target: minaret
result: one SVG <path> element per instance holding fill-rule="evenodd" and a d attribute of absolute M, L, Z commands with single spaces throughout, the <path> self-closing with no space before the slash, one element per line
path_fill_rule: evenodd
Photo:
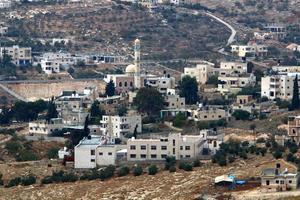
<path fill-rule="evenodd" d="M 135 66 L 134 83 L 135 88 L 141 88 L 141 84 L 140 69 L 140 40 L 138 39 L 136 39 L 134 43 L 135 47 L 134 45 L 135 60 L 134 62 Z"/>

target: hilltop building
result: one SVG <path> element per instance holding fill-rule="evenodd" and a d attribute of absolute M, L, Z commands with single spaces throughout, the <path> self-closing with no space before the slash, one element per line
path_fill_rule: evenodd
<path fill-rule="evenodd" d="M 17 45 L 15 45 L 11 47 L 0 47 L 0 58 L 4 58 L 3 57 L 5 54 L 11 57 L 13 63 L 17 66 L 29 66 L 32 61 L 31 48 L 29 47 L 20 47 Z"/>

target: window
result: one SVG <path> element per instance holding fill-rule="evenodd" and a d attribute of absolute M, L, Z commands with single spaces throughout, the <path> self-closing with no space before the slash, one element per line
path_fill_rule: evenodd
<path fill-rule="evenodd" d="M 91 151 L 91 155 L 95 155 L 95 150 L 91 150 L 90 153 Z"/>
<path fill-rule="evenodd" d="M 175 146 L 175 139 L 173 139 L 173 146 Z"/>
<path fill-rule="evenodd" d="M 270 181 L 268 180 L 266 180 L 266 185 L 270 185 Z"/>
<path fill-rule="evenodd" d="M 185 150 L 190 150 L 190 146 L 185 146 Z"/>
<path fill-rule="evenodd" d="M 284 184 L 284 180 L 282 180 L 281 179 L 280 184 Z"/>
<path fill-rule="evenodd" d="M 135 150 L 136 148 L 136 146 L 135 145 L 131 145 L 130 148 L 131 150 Z"/>
<path fill-rule="evenodd" d="M 279 184 L 279 180 L 276 180 L 276 184 Z"/>
<path fill-rule="evenodd" d="M 103 154 L 103 152 L 99 152 L 99 156 L 102 156 Z"/>
<path fill-rule="evenodd" d="M 91 159 L 91 162 L 95 162 L 95 159 Z"/>
<path fill-rule="evenodd" d="M 161 146 L 161 150 L 167 150 L 167 146 Z"/>
<path fill-rule="evenodd" d="M 122 82 L 119 82 L 119 87 L 122 87 Z"/>
<path fill-rule="evenodd" d="M 162 154 L 161 157 L 163 159 L 167 157 L 167 155 L 166 154 Z"/>
<path fill-rule="evenodd" d="M 289 180 L 289 184 L 292 184 L 292 180 Z"/>
<path fill-rule="evenodd" d="M 108 155 L 111 156 L 112 154 L 112 152 L 109 152 Z"/>
<path fill-rule="evenodd" d="M 156 150 L 156 146 L 152 145 L 154 146 L 151 146 L 151 150 Z"/>
<path fill-rule="evenodd" d="M 144 145 L 142 145 L 141 148 L 141 150 L 146 150 L 146 146 Z"/>
<path fill-rule="evenodd" d="M 130 158 L 136 158 L 136 154 L 130 154 Z"/>
<path fill-rule="evenodd" d="M 175 148 L 173 148 L 173 154 L 175 154 Z"/>
<path fill-rule="evenodd" d="M 126 83 L 125 81 L 124 86 L 127 87 L 127 82 Z"/>
<path fill-rule="evenodd" d="M 151 158 L 153 159 L 158 157 L 157 156 L 156 154 L 151 154 Z"/>
<path fill-rule="evenodd" d="M 190 158 L 191 156 L 190 155 L 186 155 L 186 158 Z"/>
<path fill-rule="evenodd" d="M 141 154 L 141 158 L 146 159 L 146 154 Z"/>
<path fill-rule="evenodd" d="M 183 150 L 183 146 L 180 146 L 180 150 Z"/>

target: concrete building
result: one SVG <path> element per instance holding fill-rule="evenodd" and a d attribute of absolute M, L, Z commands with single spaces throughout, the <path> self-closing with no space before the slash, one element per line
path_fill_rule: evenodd
<path fill-rule="evenodd" d="M 198 157 L 202 151 L 202 142 L 201 135 L 182 135 L 179 133 L 170 133 L 168 137 L 162 137 L 158 139 L 138 139 L 132 138 L 127 141 L 127 161 L 143 161 L 160 160 L 164 160 L 168 156 L 174 156 L 178 160 L 186 158 L 189 159 L 194 158 L 198 158 Z"/>
<path fill-rule="evenodd" d="M 168 89 L 174 89 L 175 87 L 175 78 L 168 75 L 164 75 L 163 77 L 147 77 L 146 80 L 146 86 L 155 88 L 162 94 L 166 94 Z"/>
<path fill-rule="evenodd" d="M 277 23 L 269 23 L 264 26 L 264 30 L 269 33 L 271 34 L 273 39 L 281 39 L 285 38 L 287 34 L 287 30 L 286 25 Z"/>
<path fill-rule="evenodd" d="M 8 32 L 8 27 L 6 26 L 2 23 L 0 23 L 0 36 L 3 36 L 7 34 Z"/>
<path fill-rule="evenodd" d="M 286 47 L 286 48 L 293 51 L 297 51 L 300 52 L 300 45 L 298 44 L 293 43 L 289 45 Z"/>
<path fill-rule="evenodd" d="M 224 139 L 225 133 L 221 134 L 216 131 L 209 129 L 205 129 L 207 130 L 201 130 L 200 133 L 201 136 L 203 141 L 205 141 L 203 145 L 203 147 L 202 154 L 213 155 L 219 150 L 220 146 L 224 141 Z"/>
<path fill-rule="evenodd" d="M 73 126 L 77 126 L 84 125 L 86 118 L 89 114 L 89 112 L 90 108 L 96 97 L 96 89 L 94 88 L 87 88 L 82 92 L 84 93 L 78 93 L 75 91 L 66 91 L 62 92 L 61 96 L 57 97 L 54 102 L 56 106 L 59 117 L 63 119 L 63 123 L 66 125 Z"/>
<path fill-rule="evenodd" d="M 292 140 L 293 141 L 297 143 L 298 144 L 300 144 L 300 116 L 290 116 L 288 119 L 288 135 Z"/>
<path fill-rule="evenodd" d="M 220 68 L 218 69 L 219 73 L 219 76 L 226 76 L 234 74 L 243 74 L 247 73 L 247 63 L 237 62 L 221 62 L 220 64 Z"/>
<path fill-rule="evenodd" d="M 236 99 L 236 103 L 239 104 L 247 104 L 253 101 L 253 99 L 252 95 L 237 95 Z"/>
<path fill-rule="evenodd" d="M 49 60 L 41 60 L 41 67 L 43 71 L 47 74 L 59 73 L 60 71 L 60 64 L 57 62 Z"/>
<path fill-rule="evenodd" d="M 222 119 L 226 119 L 227 120 L 230 116 L 230 115 L 229 111 L 216 107 L 208 106 L 202 107 L 202 106 L 196 109 L 188 109 L 188 113 L 189 119 L 196 121 L 213 121 Z"/>
<path fill-rule="evenodd" d="M 294 173 L 289 172 L 288 169 L 282 170 L 281 171 L 280 167 L 275 167 L 277 168 L 267 168 L 262 171 L 261 176 L 261 184 L 264 190 L 265 189 L 275 191 L 284 191 L 293 190 L 297 189 L 298 186 L 299 176 L 298 172 Z"/>
<path fill-rule="evenodd" d="M 231 45 L 231 52 L 235 54 L 240 57 L 258 57 L 267 55 L 268 51 L 268 49 L 266 45 L 262 45 L 254 43 L 253 44 L 243 45 Z"/>
<path fill-rule="evenodd" d="M 99 106 L 104 110 L 106 115 L 116 115 L 117 113 L 118 108 L 121 106 L 127 106 L 126 98 L 120 95 L 115 95 L 115 96 L 108 97 L 110 96 L 104 97 L 98 97 L 97 100 L 99 102 Z"/>
<path fill-rule="evenodd" d="M 0 0 L 0 9 L 10 8 L 12 5 L 12 1 L 10 0 Z"/>
<path fill-rule="evenodd" d="M 117 151 L 121 150 L 124 146 L 114 144 L 109 142 L 105 137 L 101 136 L 97 136 L 91 135 L 81 140 L 78 145 L 74 148 L 74 167 L 77 169 L 92 169 L 101 166 L 116 165 Z"/>
<path fill-rule="evenodd" d="M 32 61 L 31 48 L 29 47 L 20 47 L 16 45 L 15 45 L 11 47 L 0 47 L 0 58 L 3 58 L 3 55 L 9 55 L 11 58 L 13 63 L 18 66 L 29 66 Z"/>
<path fill-rule="evenodd" d="M 188 75 L 191 77 L 195 77 L 198 83 L 200 84 L 204 84 L 208 81 L 209 77 L 215 75 L 216 73 L 214 66 L 214 64 L 210 63 L 206 62 L 208 63 L 199 64 L 198 63 L 196 67 L 185 67 L 184 69 L 184 73 L 182 76 Z"/>
<path fill-rule="evenodd" d="M 300 66 L 274 66 L 273 65 L 272 70 L 278 74 L 282 75 L 286 75 L 290 73 L 300 73 Z"/>
<path fill-rule="evenodd" d="M 229 93 L 235 93 L 239 92 L 242 88 L 250 86 L 254 86 L 256 82 L 256 77 L 253 75 L 255 74 L 234 74 L 236 75 L 219 76 L 218 79 L 219 80 L 218 89 L 217 89 L 220 93 L 224 94 Z"/>
<path fill-rule="evenodd" d="M 54 118 L 47 122 L 46 120 L 42 120 L 31 122 L 29 122 L 29 135 L 44 135 L 46 136 L 51 134 L 52 132 L 62 130 L 64 126 L 62 122 L 62 119 L 58 118 Z"/>
<path fill-rule="evenodd" d="M 264 77 L 262 77 L 261 82 L 261 97 L 266 97 L 271 100 L 279 99 L 288 100 L 292 99 L 293 94 L 293 90 L 294 80 L 297 73 L 289 73 L 286 75 L 272 75 Z M 298 73 L 298 77 L 300 77 L 299 75 Z"/>
<path fill-rule="evenodd" d="M 184 109 L 185 107 L 185 98 L 183 97 L 178 96 L 180 95 L 174 94 L 166 94 L 164 100 L 165 98 L 166 108 L 169 109 Z"/>
<path fill-rule="evenodd" d="M 103 114 L 101 122 L 100 120 L 102 134 L 107 136 L 111 140 L 109 141 L 114 142 L 115 138 L 122 138 L 127 134 L 133 134 L 136 128 L 137 133 L 141 133 L 142 131 L 142 120 L 140 115 L 136 115 L 118 116 L 119 115 L 112 116 L 104 115 Z"/>

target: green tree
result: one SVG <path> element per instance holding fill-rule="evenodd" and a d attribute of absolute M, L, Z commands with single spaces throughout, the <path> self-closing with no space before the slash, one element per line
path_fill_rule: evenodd
<path fill-rule="evenodd" d="M 57 112 L 55 103 L 52 101 L 50 103 L 49 101 L 47 112 L 46 117 L 45 117 L 48 122 L 49 122 L 51 118 L 57 118 L 58 116 L 58 112 Z"/>
<path fill-rule="evenodd" d="M 112 80 L 111 79 L 109 83 L 107 83 L 105 91 L 105 94 L 108 96 L 114 96 L 115 94 L 115 86 Z"/>
<path fill-rule="evenodd" d="M 162 96 L 156 89 L 152 88 L 141 88 L 137 93 L 136 97 L 134 99 L 134 105 L 136 105 L 138 110 L 141 112 L 147 113 L 149 115 L 158 115 L 160 111 L 160 110 L 164 108 L 164 100 Z"/>
<path fill-rule="evenodd" d="M 133 170 L 133 174 L 134 176 L 138 176 L 142 175 L 143 171 L 142 167 L 139 165 L 138 165 L 134 167 Z"/>
<path fill-rule="evenodd" d="M 179 127 L 179 128 L 183 126 L 185 122 L 186 118 L 186 116 L 182 113 L 178 113 L 175 118 L 173 122 L 173 124 L 175 127 Z"/>
<path fill-rule="evenodd" d="M 89 126 L 89 116 L 86 116 L 84 127 L 83 133 L 84 131 L 84 137 L 86 137 L 90 134 L 90 130 L 88 126 Z"/>
<path fill-rule="evenodd" d="M 232 113 L 233 118 L 234 116 L 236 120 L 249 120 L 250 118 L 250 113 L 248 111 L 240 110 L 235 110 L 233 114 Z"/>
<path fill-rule="evenodd" d="M 158 171 L 158 169 L 156 165 L 150 165 L 148 168 L 148 174 L 151 175 L 155 175 Z"/>
<path fill-rule="evenodd" d="M 293 93 L 292 99 L 291 110 L 293 110 L 298 109 L 300 105 L 299 96 L 298 78 L 297 74 L 294 80 Z"/>
<path fill-rule="evenodd" d="M 52 147 L 52 148 L 48 150 L 47 155 L 47 156 L 49 159 L 58 158 L 58 154 L 59 148 L 55 147 Z"/>
<path fill-rule="evenodd" d="M 210 76 L 207 81 L 206 84 L 209 84 L 217 86 L 219 81 L 218 80 L 218 76 L 216 75 L 212 75 L 214 76 Z"/>
<path fill-rule="evenodd" d="M 90 113 L 91 111 L 91 117 L 102 117 L 103 113 L 103 112 L 99 107 L 99 103 L 96 99 L 96 101 L 94 101 L 91 107 Z"/>
<path fill-rule="evenodd" d="M 179 88 L 180 92 L 179 93 L 181 97 L 185 97 L 186 104 L 195 104 L 199 100 L 198 91 L 198 84 L 196 80 L 196 78 L 191 78 L 191 77 L 187 75 L 188 76 L 184 76 L 180 82 L 179 80 Z"/>
<path fill-rule="evenodd" d="M 122 106 L 118 107 L 117 111 L 119 116 L 125 116 L 126 115 L 128 110 L 126 106 Z"/>

